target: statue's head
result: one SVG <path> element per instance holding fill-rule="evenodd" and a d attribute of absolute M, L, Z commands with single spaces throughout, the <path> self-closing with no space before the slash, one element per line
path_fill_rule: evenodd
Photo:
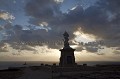
<path fill-rule="evenodd" d="M 63 35 L 65 37 L 69 37 L 69 34 L 65 31 Z"/>

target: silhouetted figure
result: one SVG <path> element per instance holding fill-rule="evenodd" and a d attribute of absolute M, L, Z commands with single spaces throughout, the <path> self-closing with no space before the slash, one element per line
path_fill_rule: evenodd
<path fill-rule="evenodd" d="M 68 36 L 69 38 L 69 34 L 65 31 L 64 35 L 63 33 L 64 39 L 64 48 L 70 48 L 69 44 L 68 40 L 69 42 Z"/>
<path fill-rule="evenodd" d="M 59 65 L 63 67 L 74 66 L 75 66 L 75 58 L 74 53 L 75 49 L 74 49 L 69 46 L 69 41 L 68 43 L 69 39 L 68 36 L 69 38 L 69 34 L 65 31 L 64 35 L 63 33 L 64 39 L 64 48 L 59 50 L 61 51 L 61 54 L 60 61 Z"/>

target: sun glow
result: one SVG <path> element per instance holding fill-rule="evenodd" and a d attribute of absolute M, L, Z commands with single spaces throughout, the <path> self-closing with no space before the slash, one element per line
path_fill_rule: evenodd
<path fill-rule="evenodd" d="M 82 33 L 84 32 L 77 31 L 73 33 L 76 37 L 75 39 L 77 42 L 81 42 L 79 41 L 84 42 L 88 42 L 95 41 L 95 37 L 93 35 L 87 34 Z"/>

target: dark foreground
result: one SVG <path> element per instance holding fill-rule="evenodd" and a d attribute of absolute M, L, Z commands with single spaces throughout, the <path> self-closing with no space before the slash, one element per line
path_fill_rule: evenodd
<path fill-rule="evenodd" d="M 6 70 L 1 70 L 0 73 L 0 79 L 120 79 L 120 65 L 105 65 L 89 66 L 82 66 L 72 67 L 62 68 L 58 66 L 52 66 L 46 65 L 48 66 L 34 66 L 28 67 L 14 68 L 10 68 Z"/>

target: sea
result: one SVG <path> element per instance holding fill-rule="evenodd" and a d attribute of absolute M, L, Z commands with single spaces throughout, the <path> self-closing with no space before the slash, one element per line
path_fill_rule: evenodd
<path fill-rule="evenodd" d="M 57 66 L 58 64 L 58 62 L 54 62 L 40 61 L 0 61 L 0 70 L 8 69 L 10 67 L 24 67 L 25 65 L 24 66 L 25 62 L 27 65 L 25 66 L 40 66 L 42 64 L 46 65 L 44 64 L 51 65 L 56 63 Z M 75 62 L 79 65 L 87 64 L 89 66 L 93 66 L 98 64 L 101 65 L 120 65 L 120 61 L 78 61 L 80 62 Z"/>

